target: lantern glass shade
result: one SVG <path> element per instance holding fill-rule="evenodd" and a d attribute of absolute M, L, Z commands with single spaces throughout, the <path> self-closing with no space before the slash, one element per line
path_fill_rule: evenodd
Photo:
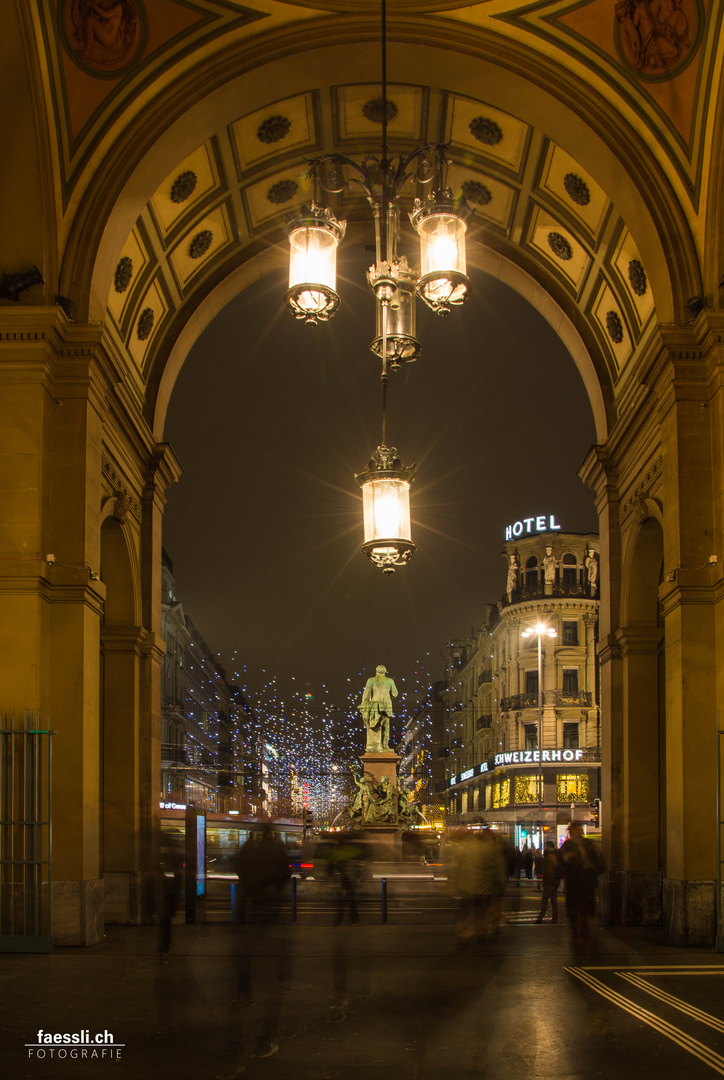
<path fill-rule="evenodd" d="M 336 280 L 336 257 L 338 242 L 337 236 L 330 230 L 320 227 L 302 225 L 290 232 L 290 264 L 289 287 L 293 288 L 306 284 L 321 284 L 335 290 Z"/>
<path fill-rule="evenodd" d="M 337 247 L 343 231 L 344 223 L 328 224 L 313 217 L 300 220 L 288 230 L 290 248 L 289 289 L 287 296 L 287 303 L 295 316 L 308 322 L 325 321 L 336 311 L 339 301 L 336 291 L 336 263 Z"/>
<path fill-rule="evenodd" d="M 371 479 L 362 486 L 363 498 L 365 544 L 381 542 L 380 547 L 384 546 L 384 540 L 390 541 L 399 539 L 411 541 L 410 504 L 409 493 L 410 485 L 407 480 L 381 477 Z"/>
<path fill-rule="evenodd" d="M 371 351 L 382 360 L 385 337 L 385 314 L 386 316 L 386 356 L 391 368 L 398 368 L 404 363 L 416 360 L 420 352 L 420 346 L 416 336 L 416 295 L 413 289 L 397 288 L 392 302 L 386 305 L 387 311 L 383 310 L 385 306 L 379 300 L 376 306 L 376 335 L 371 345 Z"/>
<path fill-rule="evenodd" d="M 470 293 L 470 282 L 466 275 L 465 235 L 467 227 L 465 215 L 455 212 L 450 206 L 444 205 L 431 209 L 424 207 L 411 216 L 420 237 L 421 253 L 421 273 L 417 288 L 422 299 L 438 314 L 446 314 L 451 307 L 463 304 Z"/>
<path fill-rule="evenodd" d="M 440 275 L 450 272 L 464 275 L 466 271 L 465 237 L 466 225 L 462 218 L 454 213 L 443 212 L 424 216 L 420 221 L 418 227 L 421 245 L 421 277 L 431 274 Z"/>

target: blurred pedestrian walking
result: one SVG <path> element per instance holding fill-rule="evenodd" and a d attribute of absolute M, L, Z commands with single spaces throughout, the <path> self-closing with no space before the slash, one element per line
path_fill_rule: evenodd
<path fill-rule="evenodd" d="M 574 940 L 581 942 L 590 942 L 591 938 L 589 920 L 595 913 L 595 894 L 599 876 L 603 869 L 603 860 L 596 845 L 584 836 L 582 826 L 576 822 L 571 822 L 568 828 L 569 837 L 560 848 L 560 857 L 565 879 L 566 901 L 566 913 Z"/>
<path fill-rule="evenodd" d="M 357 832 L 338 833 L 326 852 L 328 872 L 336 881 L 338 887 L 337 908 L 334 920 L 334 927 L 342 926 L 346 908 L 348 908 L 350 923 L 356 925 L 359 921 L 357 902 L 357 891 L 362 873 L 363 860 L 365 856 L 365 851 Z"/>
<path fill-rule="evenodd" d="M 540 908 L 536 923 L 542 923 L 546 913 L 549 899 L 551 904 L 551 922 L 558 923 L 558 891 L 563 874 L 561 863 L 555 845 L 552 841 L 545 841 L 541 884 L 542 882 L 542 895 Z"/>
<path fill-rule="evenodd" d="M 236 1006 L 253 1005 L 257 981 L 261 984 L 265 999 L 261 1024 L 253 1056 L 266 1057 L 278 1051 L 277 1032 L 279 1013 L 279 994 L 288 992 L 291 967 L 290 944 L 285 927 L 278 926 L 284 888 L 291 876 L 287 851 L 278 835 L 269 824 L 258 834 L 251 837 L 241 848 L 237 860 L 237 868 L 242 896 L 244 924 L 241 929 L 241 949 L 238 957 L 237 978 L 238 995 L 232 1004 Z M 272 934 L 278 959 L 275 986 L 272 967 L 261 959 L 268 954 L 268 944 Z"/>

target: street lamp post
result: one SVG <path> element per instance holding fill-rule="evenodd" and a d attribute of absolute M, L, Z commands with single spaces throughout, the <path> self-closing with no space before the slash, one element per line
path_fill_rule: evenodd
<path fill-rule="evenodd" d="M 522 632 L 522 638 L 537 636 L 538 664 L 538 718 L 537 733 L 538 767 L 539 845 L 543 852 L 543 781 L 542 758 L 542 724 L 543 702 L 543 666 L 542 643 L 544 635 L 553 639 L 556 635 L 556 630 L 544 623 L 540 622 Z"/>

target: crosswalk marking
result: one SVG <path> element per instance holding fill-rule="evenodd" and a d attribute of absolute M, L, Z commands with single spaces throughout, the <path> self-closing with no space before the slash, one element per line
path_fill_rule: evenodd
<path fill-rule="evenodd" d="M 564 969 L 597 993 L 633 1016 L 659 1032 L 708 1065 L 720 1074 L 724 1076 L 724 1057 L 675 1026 L 660 1018 L 619 993 L 609 988 L 602 982 L 591 974 L 591 970 L 601 970 L 570 967 Z M 621 970 L 609 968 L 608 970 Z"/>

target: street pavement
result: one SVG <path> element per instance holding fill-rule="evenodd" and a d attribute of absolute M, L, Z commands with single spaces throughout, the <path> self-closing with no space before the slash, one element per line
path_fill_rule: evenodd
<path fill-rule="evenodd" d="M 235 926 L 221 921 L 175 926 L 167 964 L 158 962 L 156 927 L 110 927 L 102 944 L 88 949 L 57 949 L 50 955 L 0 956 L 0 1067 L 7 1080 L 82 1078 L 265 1080 L 359 1080 L 385 1076 L 415 1080 L 451 1080 L 473 1076 L 502 1080 L 655 1077 L 659 1080 L 696 1080 L 724 1074 L 724 957 L 709 949 L 679 950 L 664 945 L 660 930 L 594 927 L 594 941 L 576 948 L 566 922 L 534 924 L 539 900 L 534 883 L 508 887 L 501 933 L 482 943 L 457 943 L 454 924 L 455 905 L 440 882 L 389 881 L 388 923 L 382 924 L 381 882 L 369 883 L 356 925 L 332 926 L 336 904 L 327 888 L 299 890 L 298 921 L 293 923 L 286 902 L 276 925 Z M 108 1033 L 111 1042 L 96 1046 L 43 1042 L 47 1034 Z"/>

